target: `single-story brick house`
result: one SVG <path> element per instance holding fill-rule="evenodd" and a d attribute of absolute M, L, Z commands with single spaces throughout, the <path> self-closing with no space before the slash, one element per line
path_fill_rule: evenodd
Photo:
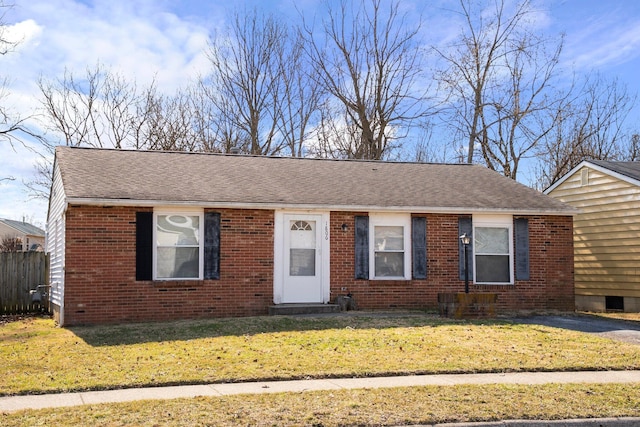
<path fill-rule="evenodd" d="M 108 323 L 214 317 L 264 315 L 272 305 L 333 302 L 340 295 L 352 294 L 360 309 L 437 309 L 438 293 L 463 291 L 465 282 L 462 234 L 474 236 L 467 250 L 471 293 L 498 293 L 498 309 L 541 309 L 574 310 L 572 220 L 575 209 L 481 166 L 265 157 L 177 152 L 136 151 L 58 147 L 55 157 L 47 227 L 47 250 L 51 253 L 50 284 L 55 317 L 61 325 Z"/>

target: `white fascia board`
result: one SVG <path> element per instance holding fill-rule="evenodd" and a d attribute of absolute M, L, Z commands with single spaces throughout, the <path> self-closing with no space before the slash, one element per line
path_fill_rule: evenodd
<path fill-rule="evenodd" d="M 580 163 L 561 178 L 545 190 L 544 189 L 543 193 L 548 195 L 552 191 L 572 176 L 583 167 L 588 167 L 595 170 L 607 175 L 611 176 L 631 184 L 640 187 L 640 181 L 636 179 L 630 177 L 619 173 L 612 170 L 593 163 L 587 160 Z"/>
<path fill-rule="evenodd" d="M 531 215 L 549 215 L 572 216 L 577 214 L 580 210 L 569 208 L 564 210 L 548 209 L 522 209 L 494 208 L 446 207 L 411 206 L 381 206 L 359 205 L 321 205 L 299 204 L 251 203 L 229 202 L 178 201 L 154 200 L 112 199 L 86 198 L 71 198 L 66 200 L 69 205 L 77 204 L 81 205 L 104 206 L 173 207 L 192 207 L 216 209 L 259 209 L 279 211 L 284 210 L 311 211 L 338 211 L 371 212 L 425 213 L 458 214 L 470 214 L 475 213 L 496 214 Z"/>
<path fill-rule="evenodd" d="M 591 168 L 600 172 L 616 178 L 636 186 L 640 186 L 640 181 L 636 179 L 630 177 L 607 168 L 585 161 L 585 163 Z"/>
<path fill-rule="evenodd" d="M 547 195 L 556 188 L 564 182 L 570 177 L 572 176 L 580 169 L 588 163 L 587 161 L 583 161 L 580 163 L 568 172 L 546 189 L 542 193 Z"/>

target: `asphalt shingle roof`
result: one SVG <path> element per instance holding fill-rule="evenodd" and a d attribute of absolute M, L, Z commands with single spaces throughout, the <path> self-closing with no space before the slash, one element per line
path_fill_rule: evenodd
<path fill-rule="evenodd" d="M 589 160 L 589 162 L 601 167 L 608 169 L 612 171 L 620 174 L 640 181 L 640 162 L 634 161 L 615 161 L 593 160 Z"/>
<path fill-rule="evenodd" d="M 208 206 L 297 207 L 348 210 L 392 210 L 469 212 L 490 211 L 572 214 L 574 208 L 479 165 L 465 165 L 311 159 L 155 151 L 137 151 L 58 147 L 56 151 L 56 163 L 59 167 L 68 201 L 127 203 L 146 202 L 190 203 Z"/>
<path fill-rule="evenodd" d="M 0 219 L 0 222 L 14 229 L 22 234 L 32 236 L 38 236 L 45 237 L 45 231 L 38 227 L 28 223 L 24 222 L 6 219 Z"/>

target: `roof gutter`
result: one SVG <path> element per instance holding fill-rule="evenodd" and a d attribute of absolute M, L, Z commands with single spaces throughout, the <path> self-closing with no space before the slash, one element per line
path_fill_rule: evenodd
<path fill-rule="evenodd" d="M 447 214 L 463 214 L 478 213 L 493 214 L 546 215 L 573 216 L 579 214 L 579 210 L 569 206 L 565 209 L 524 209 L 502 208 L 456 207 L 402 206 L 343 205 L 295 204 L 223 202 L 147 200 L 119 199 L 85 198 L 67 198 L 67 206 L 74 204 L 96 206 L 151 207 L 192 207 L 216 209 L 249 209 L 276 210 L 306 210 L 370 212 L 438 213 Z"/>

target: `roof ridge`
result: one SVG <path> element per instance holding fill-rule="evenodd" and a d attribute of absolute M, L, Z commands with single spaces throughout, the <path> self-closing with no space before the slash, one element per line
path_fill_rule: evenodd
<path fill-rule="evenodd" d="M 319 161 L 346 162 L 363 163 L 392 164 L 438 165 L 455 166 L 483 166 L 476 163 L 432 162 L 426 162 L 403 160 L 362 159 L 343 158 L 303 157 L 279 155 L 264 155 L 245 153 L 228 153 L 193 151 L 163 150 L 118 149 L 114 148 L 75 146 L 59 146 L 55 148 L 78 150 L 116 152 L 160 154 L 195 155 L 226 157 L 261 158 L 272 159 L 298 160 Z"/>

